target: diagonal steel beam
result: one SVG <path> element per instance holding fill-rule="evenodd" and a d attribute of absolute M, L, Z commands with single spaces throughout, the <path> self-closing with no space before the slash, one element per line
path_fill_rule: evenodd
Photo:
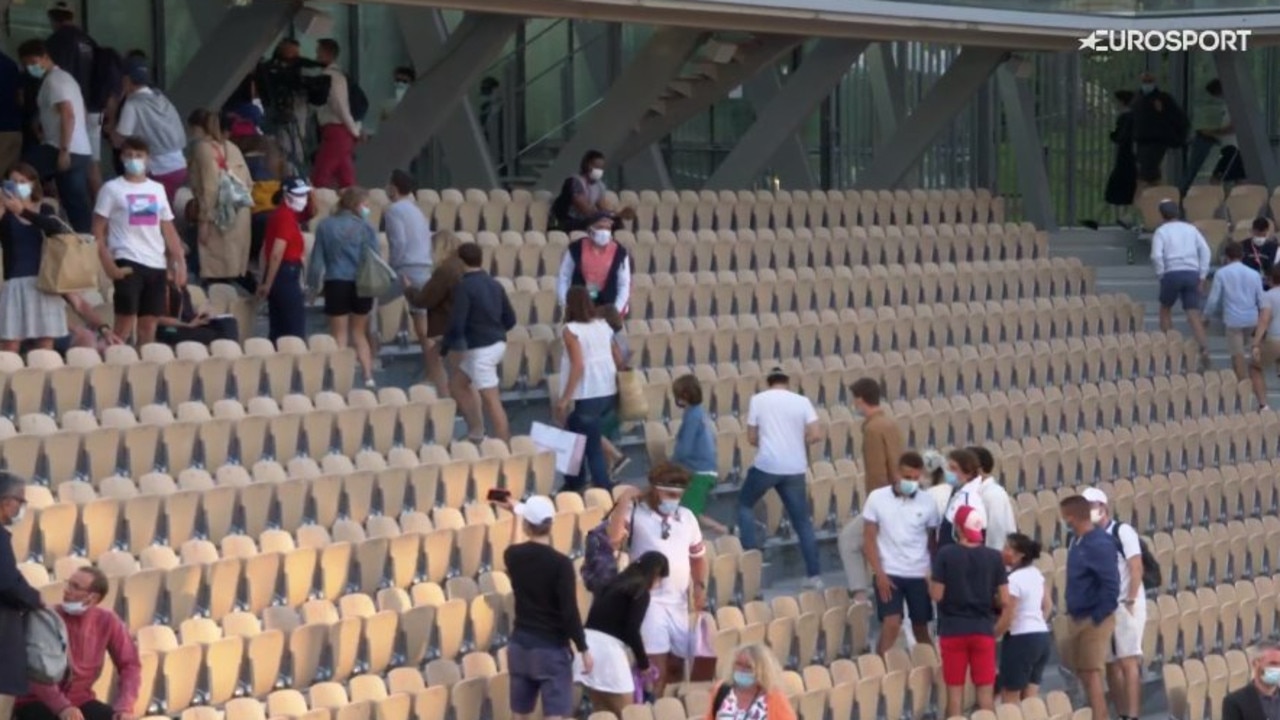
<path fill-rule="evenodd" d="M 912 114 L 898 124 L 897 130 L 887 142 L 881 143 L 869 167 L 859 174 L 856 184 L 858 189 L 883 189 L 897 186 L 933 143 L 935 139 L 966 106 L 1007 55 L 1007 50 L 971 46 L 965 48 L 944 74 L 931 87 Z"/>
<path fill-rule="evenodd" d="M 780 144 L 769 163 L 780 180 L 783 187 L 790 189 L 811 189 L 816 186 L 814 174 L 810 165 L 801 133 L 797 132 L 785 138 Z M 744 95 L 758 115 L 767 109 L 769 102 L 782 90 L 782 83 L 776 68 L 771 68 L 759 73 L 747 82 L 744 88 Z"/>
<path fill-rule="evenodd" d="M 767 164 L 782 143 L 797 132 L 831 90 L 849 70 L 869 45 L 868 41 L 844 39 L 823 39 L 805 56 L 804 61 L 761 112 L 757 112 L 755 121 L 704 185 L 706 189 L 725 189 L 751 186 L 755 177 Z"/>
<path fill-rule="evenodd" d="M 637 128 L 630 133 L 620 148 L 613 153 L 615 161 L 624 161 L 642 152 L 649 146 L 667 136 L 682 124 L 704 112 L 736 88 L 792 50 L 800 42 L 799 38 L 763 34 L 742 48 L 742 53 L 735 62 L 721 66 L 716 79 L 706 81 L 693 96 L 668 101 L 664 113 L 644 119 Z"/>
<path fill-rule="evenodd" d="M 1223 87 L 1223 93 L 1236 135 L 1241 160 L 1248 180 L 1273 188 L 1280 187 L 1280 166 L 1277 162 L 1276 152 L 1271 143 L 1265 117 L 1258 103 L 1259 91 L 1253 77 L 1252 66 L 1246 53 L 1214 52 L 1214 60 L 1218 75 Z"/>
<path fill-rule="evenodd" d="M 646 44 L 617 78 L 599 103 L 576 128 L 573 136 L 561 149 L 555 161 L 542 175 L 540 184 L 549 189 L 558 189 L 563 178 L 574 173 L 583 154 L 591 149 L 598 149 L 618 163 L 616 151 L 626 138 L 629 130 L 663 93 L 701 43 L 706 33 L 695 29 L 662 27 L 656 29 Z"/>
<path fill-rule="evenodd" d="M 429 67 L 423 68 L 392 116 L 382 125 L 378 134 L 358 150 L 357 175 L 362 184 L 377 186 L 411 154 L 424 146 L 443 126 L 481 74 L 500 54 L 506 43 L 524 21 L 522 17 L 506 15 L 469 13 L 456 28 Z"/>

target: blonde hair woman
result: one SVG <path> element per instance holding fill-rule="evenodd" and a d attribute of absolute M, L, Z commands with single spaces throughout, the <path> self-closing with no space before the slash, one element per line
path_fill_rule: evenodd
<path fill-rule="evenodd" d="M 713 695 L 713 699 L 705 720 L 796 720 L 796 715 L 782 686 L 781 670 L 771 651 L 760 642 L 741 646 L 734 651 L 730 675 L 718 684 Z"/>
<path fill-rule="evenodd" d="M 308 285 L 313 293 L 323 288 L 324 311 L 329 320 L 330 331 L 341 348 L 353 344 L 363 370 L 367 387 L 374 387 L 372 350 L 368 332 L 370 315 L 375 299 L 360 296 L 357 291 L 356 278 L 365 249 L 379 251 L 376 231 L 368 221 L 367 191 L 359 187 L 349 187 L 341 191 L 336 212 L 320 222 L 316 228 L 315 241 L 308 265 Z"/>
<path fill-rule="evenodd" d="M 453 292 L 466 268 L 457 255 L 457 249 L 463 245 L 462 239 L 450 231 L 438 231 L 432 237 L 434 269 L 426 284 L 417 289 L 406 285 L 405 296 L 410 305 L 427 311 L 427 346 L 424 356 L 424 373 L 428 381 L 435 385 L 439 398 L 450 398 L 449 380 L 440 351 L 440 342 L 448 326 L 452 304 Z"/>

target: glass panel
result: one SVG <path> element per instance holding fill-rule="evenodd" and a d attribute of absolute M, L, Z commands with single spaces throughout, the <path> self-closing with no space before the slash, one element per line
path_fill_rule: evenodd
<path fill-rule="evenodd" d="M 151 0 L 114 0 L 108 3 L 93 3 L 85 17 L 89 34 L 101 45 L 115 48 L 122 56 L 133 50 L 140 50 L 149 57 L 155 56 Z"/>
<path fill-rule="evenodd" d="M 15 51 L 21 43 L 31 39 L 45 39 L 52 33 L 46 12 L 55 4 L 55 0 L 29 0 L 23 3 L 14 3 L 8 6 L 8 13 L 10 37 L 10 47 Z M 83 19 L 83 2 L 69 2 L 70 7 L 77 12 L 77 18 Z"/>
<path fill-rule="evenodd" d="M 563 65 L 570 41 L 568 20 L 537 19 L 529 21 L 526 25 L 525 72 L 525 86 L 524 90 L 528 143 L 532 145 L 540 145 L 544 138 L 562 132 L 562 98 L 565 91 Z"/>
<path fill-rule="evenodd" d="M 371 110 L 366 117 L 365 126 L 371 132 L 376 132 L 378 126 L 387 113 L 394 107 L 394 71 L 397 66 L 412 66 L 395 18 L 396 8 L 390 5 L 362 3 L 356 6 L 359 16 L 359 82 L 369 101 Z"/>
<path fill-rule="evenodd" d="M 164 0 L 164 29 L 165 45 L 160 50 L 161 60 L 163 64 L 163 78 L 168 83 L 172 83 L 178 79 L 198 50 L 201 43 L 201 33 L 197 26 L 191 1 L 187 0 Z"/>

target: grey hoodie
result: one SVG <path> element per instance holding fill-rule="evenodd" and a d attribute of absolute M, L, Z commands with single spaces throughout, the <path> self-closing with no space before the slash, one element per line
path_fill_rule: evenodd
<path fill-rule="evenodd" d="M 185 125 L 175 107 L 167 97 L 151 88 L 145 88 L 129 95 L 124 102 L 124 108 L 130 108 L 135 115 L 135 121 L 127 134 L 139 137 L 147 142 L 150 147 L 150 154 L 154 156 L 184 151 L 187 144 Z"/>

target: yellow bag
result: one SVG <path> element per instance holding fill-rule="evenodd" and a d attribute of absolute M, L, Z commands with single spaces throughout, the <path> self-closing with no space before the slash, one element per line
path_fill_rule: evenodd
<path fill-rule="evenodd" d="M 617 374 L 618 398 L 618 418 L 624 422 L 634 422 L 646 420 L 649 414 L 649 406 L 644 384 L 639 372 L 634 370 L 620 370 Z"/>
<path fill-rule="evenodd" d="M 72 292 L 84 292 L 97 290 L 101 266 L 97 245 L 92 236 L 77 234 L 67 226 L 64 231 L 56 234 L 46 233 L 42 247 L 41 262 L 36 286 L 40 291 L 51 294 L 60 294 Z"/>

